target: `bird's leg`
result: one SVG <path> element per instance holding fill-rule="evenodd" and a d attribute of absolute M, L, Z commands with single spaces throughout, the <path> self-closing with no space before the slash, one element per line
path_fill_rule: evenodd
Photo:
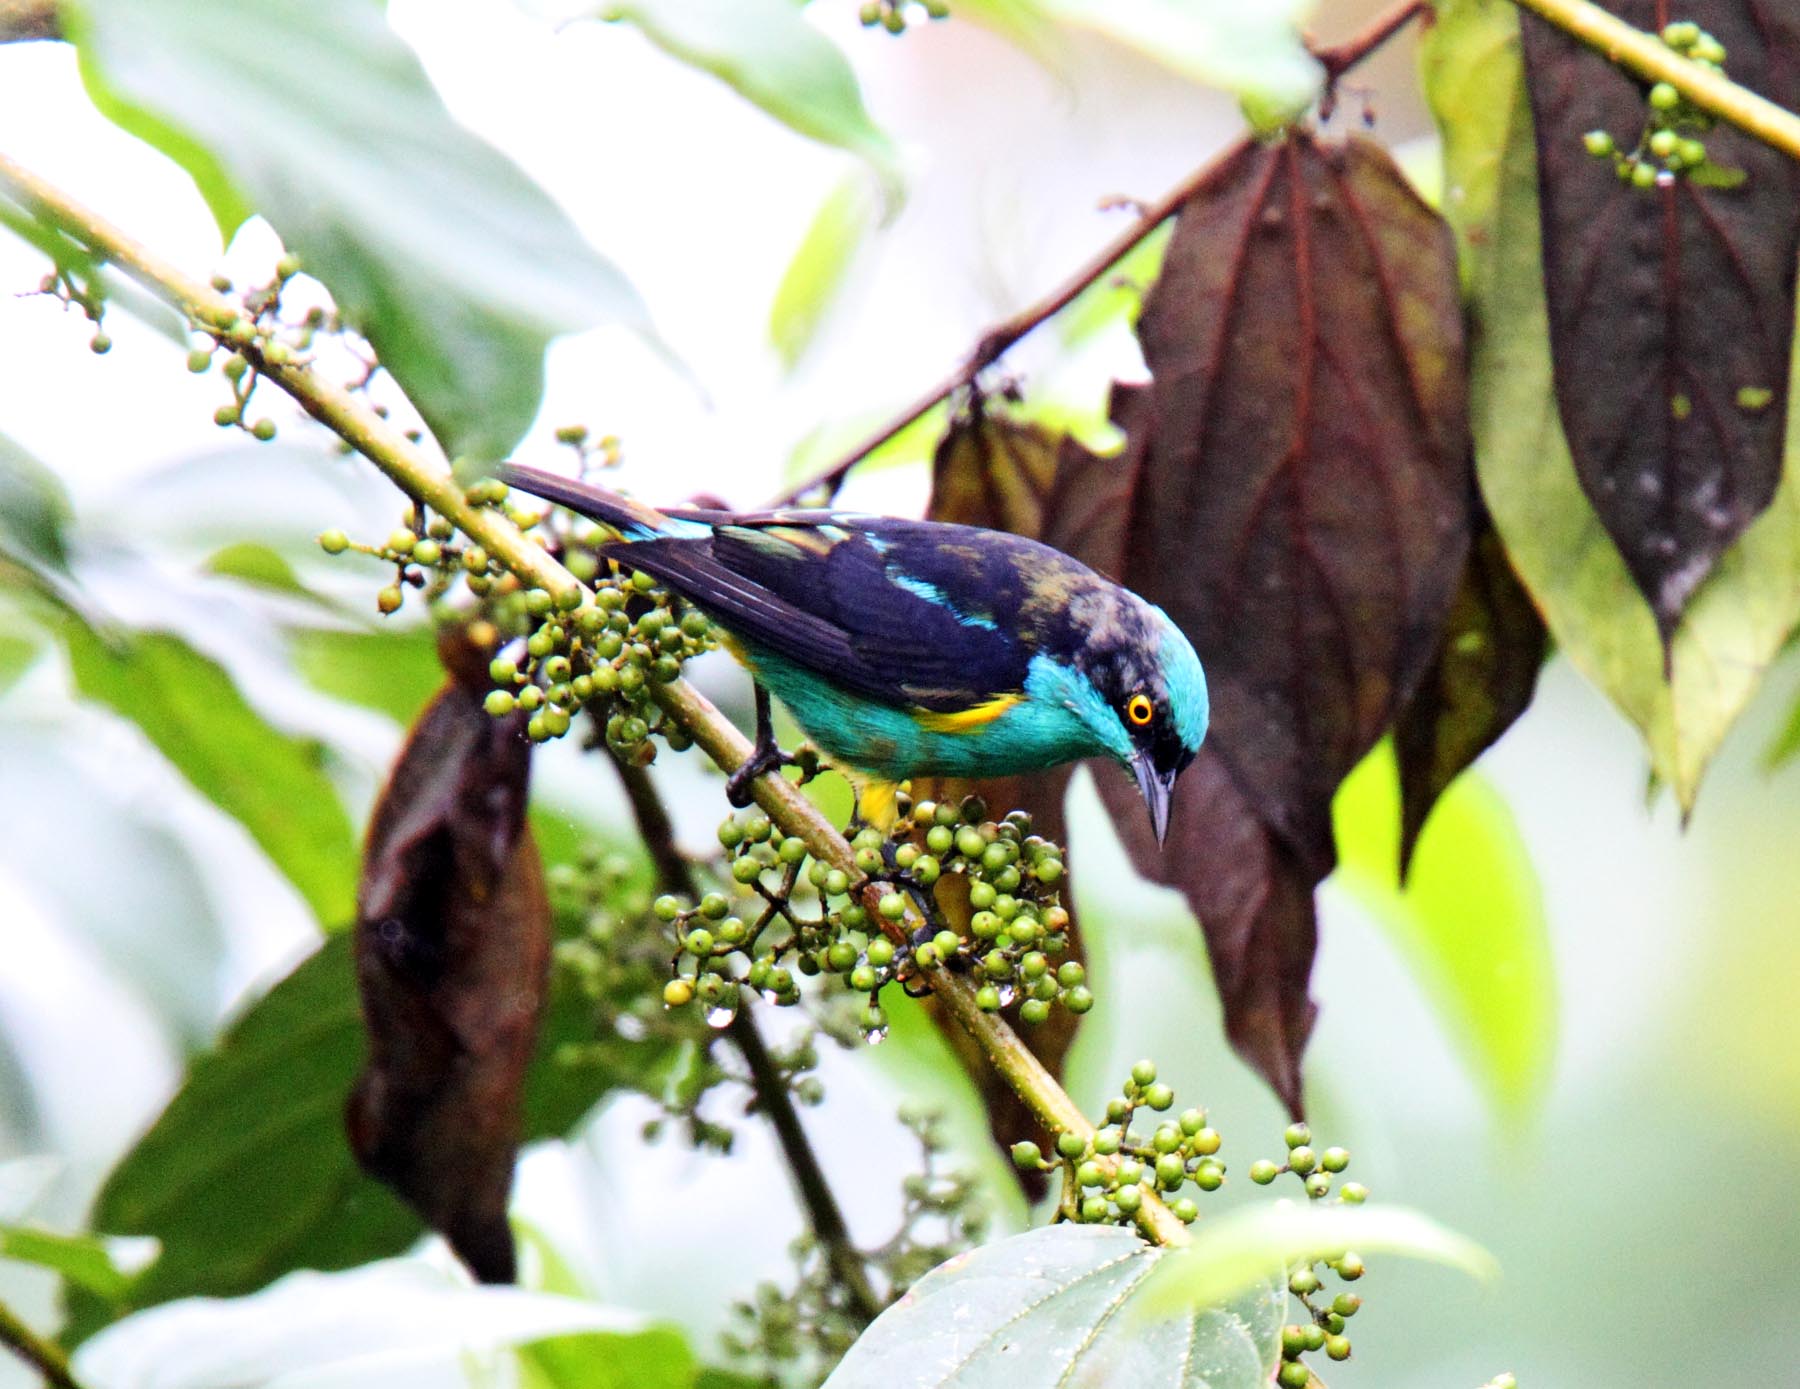
<path fill-rule="evenodd" d="M 752 799 L 751 785 L 757 777 L 791 764 L 795 760 L 781 750 L 775 738 L 769 694 L 760 682 L 753 682 L 755 697 L 756 723 L 755 743 L 750 757 L 727 777 L 726 798 L 733 807 L 742 808 L 749 805 Z"/>

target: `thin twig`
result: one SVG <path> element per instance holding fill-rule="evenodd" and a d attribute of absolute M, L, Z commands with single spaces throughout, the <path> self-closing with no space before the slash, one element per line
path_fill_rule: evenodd
<path fill-rule="evenodd" d="M 1360 32 L 1337 44 L 1324 47 L 1309 45 L 1310 50 L 1325 72 L 1326 92 L 1346 73 L 1394 37 L 1408 23 L 1430 11 L 1430 0 L 1402 0 L 1373 19 Z"/>
<path fill-rule="evenodd" d="M 1800 117 L 1713 70 L 1699 65 L 1663 43 L 1659 36 L 1639 30 L 1586 0 L 1513 0 L 1517 5 L 1534 13 L 1595 50 L 1612 63 L 1649 82 L 1665 82 L 1677 89 L 1692 105 L 1734 125 L 1793 158 L 1800 159 Z"/>
<path fill-rule="evenodd" d="M 727 1032 L 750 1072 L 758 1104 L 774 1130 L 813 1231 L 850 1300 L 849 1312 L 864 1327 L 880 1314 L 883 1305 L 868 1277 L 867 1261 L 851 1240 L 847 1223 L 802 1124 L 791 1093 L 753 1017 L 750 992 L 744 990 Z M 642 838 L 654 864 L 661 890 L 695 899 L 700 895 L 692 866 L 676 845 L 672 822 L 646 770 L 614 759 Z"/>
<path fill-rule="evenodd" d="M 51 1340 L 38 1334 L 27 1325 L 4 1303 L 0 1303 L 0 1342 L 37 1371 L 45 1383 L 55 1389 L 84 1389 L 73 1373 L 67 1355 Z"/>

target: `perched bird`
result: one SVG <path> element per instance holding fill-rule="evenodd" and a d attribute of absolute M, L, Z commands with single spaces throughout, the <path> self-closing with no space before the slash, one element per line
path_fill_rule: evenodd
<path fill-rule="evenodd" d="M 743 514 L 701 509 L 658 511 L 588 484 L 510 464 L 498 472 L 505 482 L 606 525 L 621 536 L 601 553 L 650 575 L 713 619 L 758 685 L 757 752 L 727 786 L 734 804 L 747 804 L 750 780 L 784 762 L 769 725 L 767 692 L 773 692 L 827 757 L 857 781 L 863 815 L 874 822 L 893 783 L 915 776 L 983 777 L 1038 770 L 1096 755 L 1110 756 L 1134 774 L 1159 840 L 1165 835 L 1173 786 L 1205 737 L 1209 704 L 1202 667 L 1189 641 L 1162 610 L 1062 553 L 1033 540 L 980 528 L 826 510 L 788 510 Z"/>

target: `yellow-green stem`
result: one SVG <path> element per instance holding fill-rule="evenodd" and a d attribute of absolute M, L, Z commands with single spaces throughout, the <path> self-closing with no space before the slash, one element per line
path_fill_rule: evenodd
<path fill-rule="evenodd" d="M 187 316 L 200 329 L 247 356 L 258 371 L 374 464 L 408 495 L 452 521 L 523 582 L 550 591 L 562 606 L 575 606 L 586 592 L 578 580 L 497 510 L 471 506 L 450 473 L 379 416 L 368 402 L 300 363 L 269 362 L 260 344 L 241 345 L 231 332 L 244 316 L 236 303 L 168 263 L 98 215 L 0 153 L 0 188 Z M 964 977 L 937 966 L 925 974 L 942 1006 L 973 1036 L 993 1064 L 1047 1128 L 1091 1137 L 1094 1127 L 1004 1020 L 977 1008 L 972 984 Z M 804 838 L 814 856 L 859 878 L 849 844 L 796 785 L 775 773 L 754 782 L 755 800 L 786 833 Z M 732 771 L 751 755 L 751 743 L 698 690 L 680 681 L 659 688 L 661 707 L 723 771 Z M 1147 1193 L 1135 1219 L 1147 1237 L 1166 1244 L 1185 1243 L 1188 1233 L 1164 1203 Z M 901 941 L 917 920 L 892 924 Z"/>
<path fill-rule="evenodd" d="M 1796 159 L 1800 159 L 1800 117 L 1719 74 L 1680 55 L 1653 34 L 1638 30 L 1588 0 L 1514 0 L 1520 7 L 1530 10 L 1595 50 L 1615 64 L 1650 82 L 1665 82 L 1676 88 L 1692 105 L 1730 123 Z"/>

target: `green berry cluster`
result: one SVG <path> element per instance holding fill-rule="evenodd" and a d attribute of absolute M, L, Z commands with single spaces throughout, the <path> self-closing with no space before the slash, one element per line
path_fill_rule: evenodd
<path fill-rule="evenodd" d="M 1586 150 L 1596 158 L 1611 160 L 1620 180 L 1642 190 L 1663 185 L 1680 176 L 1708 186 L 1733 187 L 1745 177 L 1741 170 L 1727 169 L 1710 161 L 1702 135 L 1714 127 L 1713 116 L 1689 102 L 1673 84 L 1657 81 L 1647 92 L 1647 120 L 1633 148 L 1624 151 L 1608 130 L 1593 130 L 1583 137 Z M 1711 71 L 1722 71 L 1727 52 L 1715 38 L 1691 21 L 1677 21 L 1663 27 L 1660 37 L 1665 45 Z"/>
<path fill-rule="evenodd" d="M 37 287 L 38 294 L 60 300 L 65 310 L 77 307 L 95 328 L 88 346 L 95 355 L 104 355 L 111 350 L 112 340 L 102 327 L 106 304 L 103 284 L 90 268 L 86 276 L 78 274 L 74 267 L 58 263 L 53 271 L 42 278 Z"/>
<path fill-rule="evenodd" d="M 1224 1186 L 1227 1166 L 1216 1157 L 1223 1143 L 1220 1134 L 1208 1124 L 1205 1109 L 1189 1108 L 1173 1119 L 1162 1120 L 1146 1136 L 1132 1127 L 1140 1108 L 1164 1114 L 1174 1107 L 1173 1089 L 1158 1081 L 1155 1063 L 1145 1059 L 1135 1064 L 1121 1092 L 1107 1101 L 1104 1124 L 1090 1138 L 1069 1130 L 1058 1134 L 1055 1144 L 1056 1161 L 1046 1158 L 1036 1143 L 1025 1141 L 1012 1146 L 1013 1162 L 1023 1170 L 1052 1171 L 1060 1165 L 1064 1178 L 1060 1216 L 1078 1222 L 1129 1224 L 1136 1219 L 1147 1193 L 1160 1193 L 1179 1220 L 1189 1224 L 1199 1217 L 1199 1205 L 1184 1189 L 1190 1184 L 1207 1194 Z"/>
<path fill-rule="evenodd" d="M 1289 1291 L 1310 1314 L 1307 1323 L 1287 1326 L 1283 1334 L 1283 1364 L 1276 1383 L 1296 1389 L 1308 1383 L 1311 1374 L 1301 1357 L 1322 1349 L 1331 1360 L 1344 1361 L 1353 1353 L 1346 1325 L 1361 1307 L 1361 1297 L 1347 1290 L 1325 1300 L 1321 1267 L 1346 1283 L 1358 1281 L 1366 1271 L 1361 1257 L 1353 1251 L 1343 1251 L 1328 1259 L 1305 1264 L 1290 1270 Z M 1308 1125 L 1296 1122 L 1285 1131 L 1286 1161 L 1259 1160 L 1251 1166 L 1250 1177 L 1259 1185 L 1270 1185 L 1285 1173 L 1301 1181 L 1310 1201 L 1331 1199 L 1335 1182 L 1350 1164 L 1350 1153 L 1339 1146 L 1316 1150 Z M 1357 1182 L 1343 1182 L 1335 1188 L 1337 1204 L 1360 1205 L 1368 1198 L 1368 1189 Z"/>
<path fill-rule="evenodd" d="M 1031 833 L 1030 817 L 1017 812 L 996 823 L 978 797 L 958 803 L 901 800 L 901 816 L 887 836 L 867 826 L 852 836 L 855 873 L 813 858 L 804 839 L 781 834 L 759 810 L 735 815 L 719 826 L 730 885 L 756 909 L 736 914 L 723 891 L 708 894 L 696 903 L 666 895 L 653 905 L 658 917 L 675 928 L 680 954 L 664 1000 L 674 1007 L 696 1000 L 722 1023 L 729 1018 L 738 985 L 747 985 L 778 1005 L 800 1001 L 799 976 L 832 976 L 867 999 L 858 1016 L 864 1038 L 879 1042 L 888 1028 L 880 991 L 894 983 L 910 988 L 923 971 L 947 963 L 976 979 L 978 1006 L 993 1012 L 1017 1003 L 1022 1020 L 1040 1024 L 1058 1001 L 1074 1013 L 1085 1013 L 1094 1002 L 1079 961 L 1053 962 L 1067 949 L 1069 917 L 1058 896 L 1065 871 L 1059 847 Z M 936 893 L 948 880 L 964 884 L 969 911 L 966 933 L 950 926 Z M 802 753 L 803 778 L 817 766 Z M 909 933 L 905 923 L 922 918 L 925 926 Z"/>
<path fill-rule="evenodd" d="M 556 428 L 554 437 L 558 443 L 572 450 L 576 456 L 579 472 L 584 475 L 596 470 L 615 470 L 623 460 L 622 443 L 615 435 L 606 435 L 594 438 L 586 425 L 572 424 Z"/>
<path fill-rule="evenodd" d="M 288 253 L 278 260 L 272 279 L 245 289 L 239 297 L 244 312 L 223 329 L 205 329 L 205 337 L 188 353 L 187 368 L 198 376 L 212 369 L 216 351 L 224 352 L 220 369 L 231 393 L 231 400 L 214 411 L 213 420 L 221 428 L 237 428 L 261 442 L 271 442 L 277 435 L 276 423 L 268 417 L 250 418 L 249 409 L 264 368 L 286 366 L 299 360 L 299 353 L 309 350 L 317 333 L 328 326 L 325 311 L 313 308 L 298 325 L 282 321 L 281 293 L 301 268 L 298 258 Z M 225 276 L 214 276 L 211 287 L 220 294 L 233 294 L 235 285 Z"/>
<path fill-rule="evenodd" d="M 789 1246 L 796 1268 L 796 1282 L 789 1291 L 772 1282 L 759 1283 L 752 1297 L 733 1305 L 733 1322 L 722 1335 L 723 1346 L 734 1367 L 754 1367 L 766 1384 L 819 1384 L 862 1331 L 865 1319 L 848 1295 L 840 1269 L 820 1242 L 808 1233 Z M 904 1209 L 896 1232 L 873 1249 L 853 1251 L 877 1300 L 885 1305 L 902 1296 L 924 1273 L 982 1241 L 989 1221 L 976 1185 L 967 1175 L 944 1169 L 948 1145 L 937 1114 L 908 1105 L 899 1116 L 921 1145 L 921 1168 L 903 1179 Z"/>
<path fill-rule="evenodd" d="M 915 7 L 912 0 L 868 0 L 860 6 L 859 20 L 865 28 L 881 27 L 891 34 L 898 35 L 904 33 L 908 24 L 907 9 Z M 930 20 L 942 20 L 949 17 L 950 7 L 946 0 L 920 0 L 916 5 Z"/>
<path fill-rule="evenodd" d="M 458 577 L 468 574 L 465 563 L 472 555 L 484 573 L 488 562 L 484 551 L 455 543 L 452 523 L 440 516 L 424 517 L 416 507 L 408 507 L 400 524 L 380 543 L 353 542 L 342 530 L 332 529 L 318 535 L 319 546 L 329 555 L 357 552 L 395 566 L 394 581 L 377 592 L 377 609 L 385 616 L 401 610 L 408 589 L 423 589 L 428 602 L 441 600 Z M 487 635 L 498 638 L 498 631 Z"/>

